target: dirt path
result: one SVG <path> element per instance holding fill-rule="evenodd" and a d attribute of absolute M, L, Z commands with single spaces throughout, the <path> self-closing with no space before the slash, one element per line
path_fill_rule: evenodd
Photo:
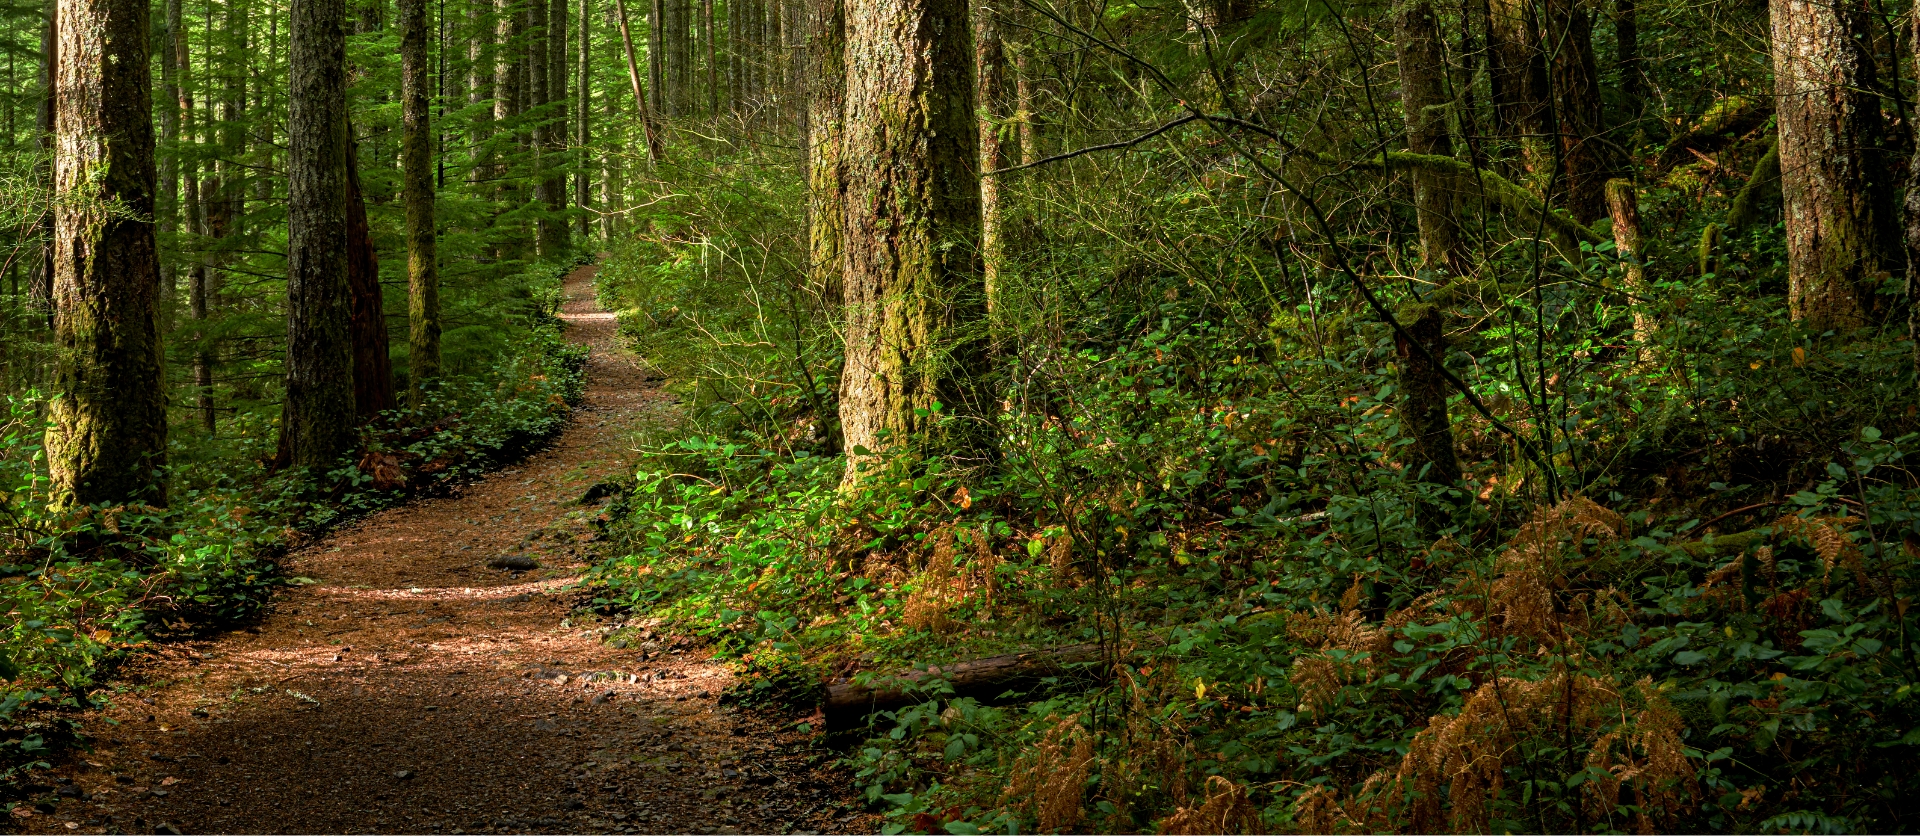
<path fill-rule="evenodd" d="M 779 832 L 844 828 L 854 820 L 836 808 L 842 794 L 799 739 L 719 710 L 715 702 L 729 674 L 686 641 L 647 632 L 629 649 L 602 643 L 604 624 L 569 621 L 564 587 L 585 568 L 593 507 L 577 503 L 589 486 L 627 471 L 631 431 L 669 406 L 615 341 L 613 316 L 594 307 L 591 267 L 570 275 L 563 314 L 570 339 L 591 345 L 588 396 L 575 421 L 548 449 L 446 497 L 420 501 L 375 515 L 291 556 L 290 573 L 319 581 L 287 592 L 258 626 L 209 641 L 168 646 L 133 671 L 140 688 L 116 698 L 117 706 L 89 722 L 95 746 L 56 771 L 62 802 L 15 824 L 43 832 L 440 833 L 469 832 Z M 520 574 L 486 567 L 503 554 L 532 556 L 542 568 Z"/>

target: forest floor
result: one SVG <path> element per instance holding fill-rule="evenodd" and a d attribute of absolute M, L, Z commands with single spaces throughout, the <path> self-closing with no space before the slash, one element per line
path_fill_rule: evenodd
<path fill-rule="evenodd" d="M 580 502 L 590 486 L 627 475 L 635 429 L 671 418 L 673 406 L 618 343 L 613 315 L 595 307 L 591 266 L 568 276 L 563 314 L 569 340 L 590 345 L 587 397 L 571 425 L 544 450 L 441 497 L 424 499 L 368 517 L 290 554 L 286 570 L 311 582 L 286 591 L 258 623 L 233 633 L 158 646 L 123 670 L 130 688 L 84 724 L 92 739 L 53 773 L 62 802 L 27 811 L 13 826 L 35 832 L 420 833 L 498 832 L 739 833 L 864 829 L 827 754 L 777 721 L 724 711 L 716 703 L 730 672 L 692 641 L 644 628 L 629 642 L 605 643 L 606 624 L 569 618 L 579 593 L 567 591 L 591 560 L 595 506 Z M 530 556 L 540 567 L 523 572 L 489 568 L 491 560 Z"/>

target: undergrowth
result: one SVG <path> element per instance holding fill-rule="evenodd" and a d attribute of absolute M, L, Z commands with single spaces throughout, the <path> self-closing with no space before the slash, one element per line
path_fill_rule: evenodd
<path fill-rule="evenodd" d="M 1920 516 L 1912 345 L 1895 329 L 1809 334 L 1785 320 L 1776 229 L 1728 249 L 1722 275 L 1654 255 L 1647 274 L 1658 301 L 1623 298 L 1611 244 L 1533 268 L 1538 252 L 1512 247 L 1445 298 L 1448 367 L 1474 388 L 1497 423 L 1455 396 L 1451 418 L 1466 477 L 1454 490 L 1421 484 L 1404 472 L 1394 337 L 1334 273 L 1237 237 L 1234 210 L 1033 187 L 1021 197 L 1047 238 L 1011 241 L 997 358 L 999 461 L 990 472 L 884 458 L 851 490 L 832 430 L 839 361 L 827 306 L 799 269 L 798 239 L 731 234 L 777 223 L 778 207 L 755 215 L 751 180 L 707 190 L 727 156 L 718 152 L 662 187 L 652 231 L 616 247 L 600 291 L 687 402 L 687 421 L 650 439 L 592 584 L 602 607 L 627 607 L 704 634 L 743 671 L 739 702 L 791 708 L 791 721 L 820 727 L 820 688 L 1015 651 L 1097 642 L 1104 656 L 1017 693 L 957 695 L 931 675 L 916 706 L 875 713 L 832 739 L 893 832 L 1845 831 L 1907 829 L 1920 761 L 1914 595 Z M 1390 304 L 1422 304 L 1420 283 L 1389 273 L 1377 287 Z M 1664 325 L 1642 342 L 1629 334 L 1635 312 Z M 1691 196 L 1653 193 L 1648 216 Z M 1106 229 L 1147 231 L 1116 247 Z"/>

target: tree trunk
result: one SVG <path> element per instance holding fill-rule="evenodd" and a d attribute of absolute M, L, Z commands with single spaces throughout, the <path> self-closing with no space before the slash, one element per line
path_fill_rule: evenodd
<path fill-rule="evenodd" d="M 1403 463 L 1409 478 L 1431 484 L 1450 486 L 1459 483 L 1461 472 L 1454 446 L 1447 404 L 1449 389 L 1438 361 L 1443 361 L 1446 353 L 1443 312 L 1439 305 L 1412 301 L 1396 313 L 1405 335 L 1428 349 L 1424 354 L 1406 339 L 1396 336 L 1396 351 L 1400 366 L 1401 403 L 1399 408 L 1403 432 L 1415 442 L 1405 449 Z M 1436 510 L 1424 507 L 1420 509 L 1423 527 L 1438 528 L 1429 521 Z"/>
<path fill-rule="evenodd" d="M 402 90 L 402 156 L 408 261 L 409 391 L 411 405 L 419 409 L 430 384 L 440 376 L 440 322 L 435 207 L 436 193 L 432 179 L 430 141 L 432 134 L 429 109 L 426 0 L 400 0 L 398 11 L 401 32 Z M 378 275 L 374 275 L 376 295 Z"/>
<path fill-rule="evenodd" d="M 63 505 L 140 502 L 164 506 L 167 427 L 162 349 L 157 310 L 159 275 L 153 216 L 156 181 L 150 71 L 150 4 L 142 0 L 59 0 L 58 9 L 55 118 L 53 299 L 55 340 L 59 350 L 45 448 L 55 501 Z"/>
<path fill-rule="evenodd" d="M 41 149 L 48 157 L 37 168 L 43 183 L 51 181 L 54 174 L 50 160 L 55 154 L 55 113 L 58 83 L 58 24 L 61 6 L 56 2 L 50 8 L 42 32 L 40 63 L 40 95 L 36 112 L 36 133 Z M 38 251 L 29 277 L 28 300 L 31 308 L 46 315 L 51 326 L 54 306 L 54 261 L 53 218 L 48 214 L 36 222 L 29 237 Z"/>
<path fill-rule="evenodd" d="M 647 17 L 648 29 L 649 91 L 652 97 L 649 101 L 651 111 L 665 117 L 674 116 L 666 72 L 665 41 L 665 26 L 663 22 L 667 0 L 651 0 Z"/>
<path fill-rule="evenodd" d="M 1622 94 L 1628 101 L 1638 103 L 1644 94 L 1645 84 L 1639 48 L 1636 0 L 1615 0 L 1614 24 L 1616 45 L 1617 67 L 1621 79 L 1620 88 Z"/>
<path fill-rule="evenodd" d="M 1034 65 L 1031 58 L 1032 41 L 1015 48 L 1014 64 L 1016 105 L 1014 118 L 1017 126 L 1017 139 L 1019 147 L 1019 158 L 1022 165 L 1030 165 L 1041 159 L 1039 137 L 1039 127 L 1035 113 L 1038 79 L 1033 76 Z"/>
<path fill-rule="evenodd" d="M 553 192 L 553 181 L 546 171 L 552 164 L 550 152 L 552 124 L 550 109 L 549 56 L 550 29 L 548 0 L 529 0 L 527 7 L 528 20 L 525 46 L 522 50 L 527 68 L 526 80 L 528 101 L 527 118 L 531 123 L 531 167 L 527 177 L 532 181 L 533 201 L 540 208 L 535 223 L 535 252 L 539 258 L 553 258 L 558 255 L 552 249 L 551 231 L 552 221 L 544 210 L 551 205 L 557 196 Z"/>
<path fill-rule="evenodd" d="M 521 54 L 524 50 L 523 17 L 516 0 L 497 0 L 497 18 L 495 44 L 494 89 L 495 99 L 492 117 L 496 131 L 506 131 L 518 134 L 521 129 L 517 123 L 520 109 Z M 498 181 L 499 199 L 510 204 L 515 203 L 512 181 L 507 175 L 505 159 L 496 159 L 494 176 Z"/>
<path fill-rule="evenodd" d="M 353 384 L 355 411 L 360 424 L 371 423 L 382 412 L 396 408 L 397 404 L 392 378 L 389 341 L 384 314 L 384 296 L 379 280 L 378 258 L 371 237 L 362 189 L 354 154 L 349 152 L 345 211 L 346 223 L 347 281 L 351 297 L 350 330 L 353 358 Z"/>
<path fill-rule="evenodd" d="M 579 232 L 584 239 L 592 234 L 590 225 L 591 187 L 590 168 L 591 152 L 589 147 L 591 132 L 591 77 L 592 57 L 591 0 L 579 0 L 577 14 L 579 21 L 576 68 L 577 121 L 576 146 L 575 206 L 579 211 Z"/>
<path fill-rule="evenodd" d="M 1396 58 L 1401 85 L 1402 106 L 1408 134 L 1408 149 L 1411 153 L 1452 157 L 1453 145 L 1445 109 L 1450 102 L 1445 88 L 1443 47 L 1436 17 L 1429 0 L 1402 0 L 1394 13 Z M 1458 274 L 1467 266 L 1460 228 L 1453 206 L 1458 188 L 1455 180 L 1437 171 L 1415 169 L 1411 176 L 1421 248 L 1426 268 L 1446 276 Z"/>
<path fill-rule="evenodd" d="M 903 670 L 890 680 L 867 686 L 844 681 L 827 684 L 821 710 L 830 728 L 850 728 L 871 713 L 918 704 L 932 697 L 923 688 L 935 680 L 947 683 L 955 697 L 972 697 L 988 702 L 1009 691 L 1024 691 L 1046 687 L 1050 679 L 1065 677 L 1082 668 L 1089 680 L 1102 681 L 1107 675 L 1107 666 L 1097 665 L 1105 656 L 1099 644 L 1083 644 L 990 657 L 920 670 Z"/>
<path fill-rule="evenodd" d="M 1606 184 L 1606 197 L 1612 221 L 1612 228 L 1617 254 L 1625 263 L 1625 283 L 1627 291 L 1634 296 L 1634 337 L 1643 347 L 1651 342 L 1657 324 L 1647 306 L 1652 300 L 1645 280 L 1640 223 L 1637 208 L 1637 197 L 1631 181 L 1615 178 Z"/>
<path fill-rule="evenodd" d="M 180 156 L 180 56 L 175 47 L 182 32 L 181 0 L 166 0 L 164 7 L 164 31 L 161 50 L 162 94 L 160 109 L 163 151 L 159 159 L 159 179 L 158 218 L 160 235 L 172 244 L 178 229 L 180 202 L 179 162 Z M 177 291 L 177 269 L 173 260 L 163 258 L 160 264 L 162 290 L 160 300 L 163 333 L 169 330 Z"/>
<path fill-rule="evenodd" d="M 1001 236 L 1001 177 L 988 173 L 1007 167 L 1007 155 L 1001 139 L 1006 93 L 1006 55 L 1001 30 L 1000 10 L 998 0 L 980 0 L 974 11 L 976 22 L 976 69 L 978 82 L 979 132 L 981 216 L 982 280 L 988 319 L 992 323 L 999 314 L 999 278 L 1004 252 Z"/>
<path fill-rule="evenodd" d="M 544 258 L 562 260 L 570 253 L 569 226 L 566 216 L 567 190 L 566 163 L 570 121 L 569 112 L 567 44 L 571 28 L 567 18 L 568 0 L 551 0 L 546 40 L 548 65 L 546 102 L 547 112 L 543 120 L 547 126 L 543 160 L 545 213 L 539 224 L 540 252 Z"/>
<path fill-rule="evenodd" d="M 1551 57 L 1551 87 L 1561 175 L 1563 197 L 1558 203 L 1585 225 L 1606 214 L 1605 183 L 1611 175 L 1611 154 L 1602 140 L 1601 105 L 1596 63 L 1592 46 L 1592 19 L 1580 0 L 1545 0 L 1546 18 L 1544 49 Z"/>
<path fill-rule="evenodd" d="M 843 267 L 842 244 L 845 219 L 845 175 L 842 162 L 842 136 L 847 74 L 845 58 L 846 38 L 845 0 L 811 0 L 810 88 L 808 97 L 807 136 L 809 183 L 808 200 L 810 283 L 828 310 L 837 310 L 840 305 Z"/>
<path fill-rule="evenodd" d="M 1892 261 L 1883 257 L 1883 248 L 1891 244 L 1892 203 L 1884 184 L 1886 167 L 1880 145 L 1881 119 L 1875 94 L 1874 65 L 1857 40 L 1863 30 L 1862 11 L 1854 6 L 1807 0 L 1771 0 L 1779 152 L 1788 255 L 1788 300 L 1792 318 L 1815 330 L 1860 326 L 1869 319 L 1874 277 Z"/>
<path fill-rule="evenodd" d="M 1908 337 L 1914 344 L 1914 362 L 1916 370 L 1920 372 L 1920 125 L 1915 125 L 1915 151 L 1909 162 L 1909 171 L 1903 208 L 1903 238 L 1907 259 L 1906 301 L 1909 307 Z M 1912 28 L 1910 42 L 1916 67 L 1920 67 L 1920 14 L 1910 15 Z M 1769 153 L 1775 178 L 1779 178 L 1780 166 L 1777 143 Z M 1750 206 L 1754 201 L 1745 194 L 1754 188 L 1751 179 L 1748 187 L 1743 190 L 1735 208 L 1744 203 Z M 1749 216 L 1754 213 L 1750 210 L 1742 214 Z"/>
<path fill-rule="evenodd" d="M 470 106 L 482 104 L 496 99 L 495 81 L 496 73 L 492 64 L 494 28 L 487 18 L 493 7 L 493 0 L 469 0 L 467 18 L 470 41 L 468 45 L 467 100 Z M 477 187 L 487 177 L 488 167 L 487 145 L 490 138 L 493 108 L 472 108 L 473 117 L 470 129 L 469 182 Z"/>
<path fill-rule="evenodd" d="M 706 114 L 711 117 L 720 114 L 718 68 L 716 46 L 715 22 L 713 12 L 714 0 L 700 0 L 701 29 L 703 46 L 705 56 Z"/>
<path fill-rule="evenodd" d="M 1436 305 L 1415 301 L 1400 314 L 1406 334 L 1419 342 L 1425 353 L 1401 339 L 1398 344 L 1401 415 L 1406 434 L 1415 440 L 1403 453 L 1407 474 L 1418 481 L 1449 486 L 1458 482 L 1460 474 L 1447 406 L 1449 387 L 1436 360 L 1445 359 L 1444 312 Z M 1429 0 L 1402 0 L 1394 11 L 1396 57 L 1410 153 L 1452 158 L 1452 140 L 1444 110 L 1446 103 L 1443 50 L 1436 18 Z M 1416 168 L 1411 173 L 1418 231 L 1424 265 L 1442 286 L 1465 268 L 1466 258 L 1453 205 L 1457 181 L 1443 172 Z M 1427 528 L 1438 528 L 1437 517 L 1446 512 L 1423 505 L 1420 513 Z"/>
<path fill-rule="evenodd" d="M 203 248 L 208 232 L 207 216 L 202 198 L 198 163 L 190 158 L 184 166 L 183 218 L 187 233 L 193 237 L 191 247 L 195 252 L 189 267 L 189 316 L 196 325 L 191 338 L 195 344 L 192 375 L 196 406 L 204 430 L 210 438 L 217 428 L 217 419 L 212 384 L 214 354 L 206 342 L 205 323 L 209 316 L 208 295 L 208 264 Z M 181 115 L 183 142 L 198 145 L 198 129 L 192 93 L 189 53 L 184 29 L 177 29 L 168 44 L 179 72 L 179 81 L 177 105 Z"/>
<path fill-rule="evenodd" d="M 624 0 L 615 0 L 617 16 L 627 68 L 648 151 L 649 162 L 657 166 L 664 158 L 663 140 L 656 126 L 649 104 L 648 91 L 643 85 L 639 71 Z"/>
<path fill-rule="evenodd" d="M 848 470 L 849 484 L 858 481 L 862 460 L 907 440 L 925 438 L 934 448 L 962 455 L 985 452 L 977 423 L 967 417 L 989 413 L 976 387 L 985 345 L 976 330 L 985 310 L 980 273 L 980 202 L 970 22 L 966 0 L 852 0 L 847 7 L 847 83 L 843 158 L 847 181 L 845 242 L 846 360 L 842 381 L 841 415 L 847 449 L 855 453 Z M 945 438 L 927 437 L 937 425 Z"/>
<path fill-rule="evenodd" d="M 344 0 L 292 0 L 290 19 L 290 90 L 288 176 L 288 299 L 287 382 L 281 430 L 282 460 L 300 468 L 318 468 L 334 464 L 356 446 L 355 406 L 347 260 L 348 123 L 345 89 Z"/>
<path fill-rule="evenodd" d="M 1552 167 L 1546 106 L 1549 99 L 1547 67 L 1539 46 L 1541 39 L 1532 0 L 1486 0 L 1488 16 L 1488 72 L 1496 125 L 1501 137 L 1514 145 L 1518 153 L 1517 171 L 1525 174 L 1520 180 L 1542 195 Z"/>

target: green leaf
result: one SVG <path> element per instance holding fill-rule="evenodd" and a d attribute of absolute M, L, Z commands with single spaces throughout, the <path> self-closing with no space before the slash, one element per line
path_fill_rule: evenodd
<path fill-rule="evenodd" d="M 1709 658 L 1707 654 L 1696 651 L 1687 650 L 1676 653 L 1672 660 L 1677 664 L 1684 665 L 1692 665 L 1705 661 Z"/>

